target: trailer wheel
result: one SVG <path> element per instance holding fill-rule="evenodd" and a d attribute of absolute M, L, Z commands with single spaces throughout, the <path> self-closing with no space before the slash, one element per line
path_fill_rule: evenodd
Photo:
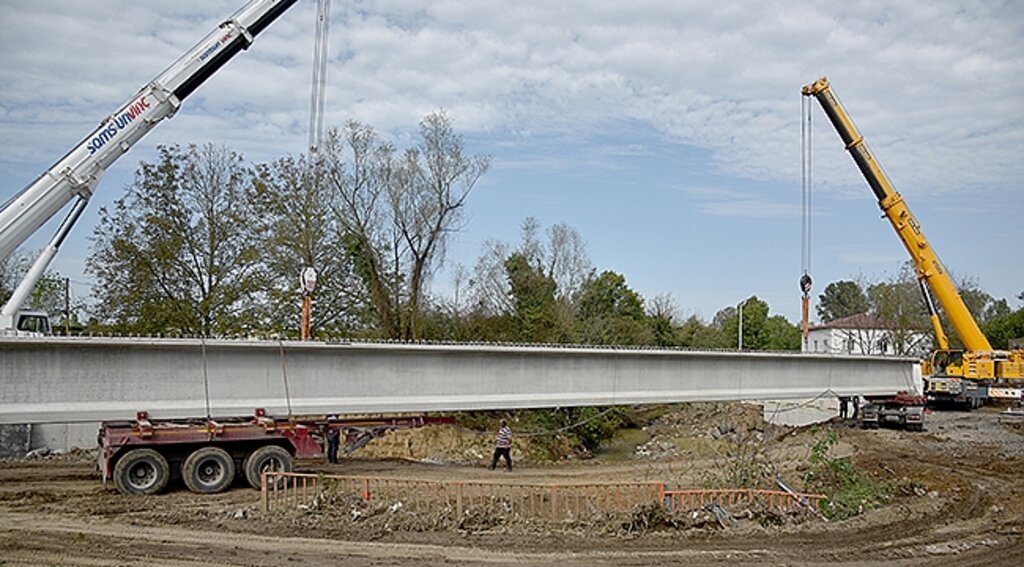
<path fill-rule="evenodd" d="M 261 489 L 261 476 L 263 471 L 286 472 L 291 472 L 293 468 L 293 462 L 291 454 L 285 449 L 276 445 L 266 445 L 255 450 L 247 457 L 244 463 L 244 469 L 247 480 L 254 489 Z M 282 485 L 284 480 L 282 477 L 278 482 L 278 486 Z"/>
<path fill-rule="evenodd" d="M 234 479 L 235 475 L 234 461 L 226 451 L 218 447 L 202 447 L 189 455 L 182 465 L 182 477 L 189 490 L 198 493 L 216 493 L 221 492 L 228 488 Z"/>
<path fill-rule="evenodd" d="M 113 475 L 114 485 L 121 494 L 134 494 L 149 495 L 158 493 L 165 488 L 170 476 L 170 468 L 165 458 L 155 450 L 146 448 L 131 450 L 119 459 L 114 468 Z"/>

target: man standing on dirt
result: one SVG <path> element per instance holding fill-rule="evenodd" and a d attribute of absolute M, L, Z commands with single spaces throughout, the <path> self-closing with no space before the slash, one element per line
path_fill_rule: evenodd
<path fill-rule="evenodd" d="M 501 419 L 495 450 L 490 464 L 488 470 L 494 470 L 497 464 L 499 457 L 504 457 L 508 473 L 512 471 L 512 463 L 510 455 L 510 449 L 511 445 L 512 433 L 506 419 Z"/>

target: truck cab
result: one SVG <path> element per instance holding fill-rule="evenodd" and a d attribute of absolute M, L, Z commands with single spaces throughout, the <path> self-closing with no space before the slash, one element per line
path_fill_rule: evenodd
<path fill-rule="evenodd" d="M 20 310 L 14 316 L 13 334 L 17 336 L 47 336 L 52 334 L 52 330 L 48 314 L 44 311 Z"/>

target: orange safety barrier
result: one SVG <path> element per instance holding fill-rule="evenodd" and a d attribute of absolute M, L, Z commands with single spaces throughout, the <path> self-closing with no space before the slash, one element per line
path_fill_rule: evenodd
<path fill-rule="evenodd" d="M 683 490 L 665 490 L 666 505 L 669 511 L 691 510 L 701 508 L 709 504 L 717 504 L 723 507 L 741 505 L 761 505 L 776 509 L 810 508 L 814 510 L 819 510 L 821 500 L 826 496 L 819 494 L 791 493 L 783 491 L 756 489 L 683 489 Z"/>
<path fill-rule="evenodd" d="M 343 501 L 373 503 L 400 504 L 415 510 L 446 508 L 464 512 L 475 508 L 492 506 L 510 515 L 570 521 L 629 509 L 633 506 L 664 501 L 665 485 L 660 483 L 625 483 L 557 485 L 510 483 L 432 481 L 264 471 L 261 482 L 261 504 L 264 511 L 287 507 L 310 506 L 318 496 L 330 493 Z"/>
<path fill-rule="evenodd" d="M 664 483 L 541 484 L 435 481 L 264 471 L 261 482 L 261 504 L 264 511 L 285 507 L 309 506 L 329 494 L 344 502 L 383 503 L 424 511 L 444 508 L 463 513 L 471 509 L 489 506 L 511 515 L 569 521 L 629 510 L 638 505 L 657 503 L 664 505 L 669 512 L 697 509 L 713 503 L 727 508 L 739 505 L 760 505 L 778 509 L 818 509 L 825 495 L 754 489 L 695 489 L 669 490 Z"/>

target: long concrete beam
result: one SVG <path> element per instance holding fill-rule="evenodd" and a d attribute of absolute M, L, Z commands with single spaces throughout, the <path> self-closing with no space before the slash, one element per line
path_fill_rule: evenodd
<path fill-rule="evenodd" d="M 260 406 L 275 414 L 314 414 L 445 411 L 733 400 L 795 399 L 827 395 L 876 395 L 916 389 L 912 359 L 772 353 L 423 344 L 280 342 L 177 339 L 51 338 L 0 337 L 0 424 L 93 422 L 103 420 L 132 419 L 138 409 L 160 418 L 196 417 L 210 415 L 247 415 Z"/>

